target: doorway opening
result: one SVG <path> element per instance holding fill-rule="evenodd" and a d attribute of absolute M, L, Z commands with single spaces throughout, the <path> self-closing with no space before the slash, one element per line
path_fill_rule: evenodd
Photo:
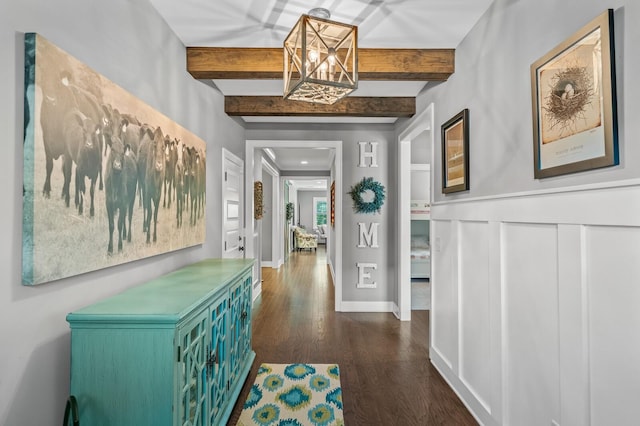
<path fill-rule="evenodd" d="M 297 196 L 293 196 L 291 183 L 286 183 L 292 179 L 299 180 L 326 180 L 326 189 L 333 184 L 338 189 L 342 183 L 342 141 L 290 141 L 268 140 L 247 140 L 245 146 L 245 189 L 245 222 L 247 238 L 245 248 L 247 257 L 256 258 L 259 272 L 262 264 L 261 253 L 262 235 L 260 227 L 265 225 L 254 218 L 254 201 L 253 192 L 254 182 L 263 178 L 262 163 L 266 149 L 276 150 L 287 149 L 315 149 L 328 150 L 331 156 L 328 173 L 314 176 L 302 173 L 290 173 L 285 170 L 276 170 L 280 181 L 276 189 L 278 201 L 272 205 L 272 214 L 275 218 L 272 223 L 272 235 L 284 236 L 284 238 L 272 238 L 273 246 L 277 246 L 272 255 L 272 265 L 285 261 L 293 246 L 287 242 L 290 227 L 292 223 L 287 221 L 286 207 L 288 203 L 293 203 L 294 211 L 298 211 L 298 216 L 293 216 L 298 220 L 301 208 L 297 204 Z M 325 244 L 327 262 L 331 273 L 334 286 L 334 306 L 336 311 L 341 311 L 342 289 L 342 191 L 335 191 L 333 201 L 333 225 L 327 228 Z M 261 276 L 260 272 L 254 283 L 254 298 L 261 293 Z M 329 189 L 324 190 L 325 197 L 329 200 Z M 312 218 L 309 225 L 313 230 Z"/>
<path fill-rule="evenodd" d="M 430 207 L 433 196 L 434 169 L 431 165 L 434 155 L 434 107 L 431 103 L 426 110 L 415 119 L 410 127 L 400 134 L 398 141 L 398 191 L 399 195 L 398 210 L 399 221 L 397 238 L 398 252 L 397 298 L 398 302 L 398 309 L 395 313 L 400 320 L 407 321 L 411 320 L 412 298 L 412 275 L 417 282 L 429 279 L 429 285 L 422 289 L 422 296 L 421 306 L 430 308 L 431 271 L 430 252 L 431 243 L 430 238 L 431 231 Z M 419 252 L 421 253 L 419 258 L 415 259 Z"/>
<path fill-rule="evenodd" d="M 330 181 L 330 176 L 283 176 L 285 184 L 288 189 L 288 197 L 294 215 L 288 223 L 288 232 L 285 238 L 290 242 L 290 251 L 302 251 L 317 252 L 318 247 L 327 250 L 329 237 L 329 216 L 328 201 Z"/>

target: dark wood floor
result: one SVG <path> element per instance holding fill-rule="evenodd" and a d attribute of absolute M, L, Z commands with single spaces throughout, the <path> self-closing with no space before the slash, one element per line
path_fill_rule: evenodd
<path fill-rule="evenodd" d="M 413 311 L 411 322 L 401 322 L 390 313 L 334 313 L 334 294 L 324 250 L 320 248 L 317 253 L 301 252 L 292 254 L 286 265 L 278 270 L 263 268 L 262 294 L 255 302 L 253 314 L 253 347 L 256 353 L 256 359 L 229 421 L 229 425 L 235 425 L 241 413 L 243 404 L 261 363 L 337 363 L 340 367 L 345 422 L 346 426 L 474 425 L 478 424 L 428 360 L 428 311 Z"/>

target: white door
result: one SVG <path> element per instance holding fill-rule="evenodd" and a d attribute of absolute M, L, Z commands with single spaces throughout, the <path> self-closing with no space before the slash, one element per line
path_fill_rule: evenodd
<path fill-rule="evenodd" d="M 242 201 L 244 199 L 243 186 L 244 161 L 225 149 L 223 149 L 223 186 L 222 190 L 223 198 L 223 239 L 222 258 L 244 258 L 243 216 Z"/>

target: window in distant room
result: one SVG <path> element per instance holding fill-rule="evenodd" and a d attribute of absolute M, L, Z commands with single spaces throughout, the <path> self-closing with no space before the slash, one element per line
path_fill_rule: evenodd
<path fill-rule="evenodd" d="M 320 225 L 327 225 L 327 201 L 326 197 L 313 197 L 313 223 L 314 229 Z"/>

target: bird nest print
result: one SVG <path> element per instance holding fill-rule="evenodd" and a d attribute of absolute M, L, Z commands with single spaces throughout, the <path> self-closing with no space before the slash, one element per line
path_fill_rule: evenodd
<path fill-rule="evenodd" d="M 602 118 L 600 94 L 601 80 L 600 70 L 601 66 L 601 52 L 598 35 L 594 34 L 542 67 L 539 72 L 542 143 L 547 144 L 601 126 Z"/>
<path fill-rule="evenodd" d="M 575 66 L 559 71 L 552 77 L 548 94 L 545 100 L 544 113 L 549 126 L 549 130 L 556 130 L 561 137 L 576 133 L 581 123 L 587 124 L 589 119 L 588 115 L 592 103 L 596 102 L 593 75 L 589 75 L 588 68 Z M 599 126 L 599 122 L 594 124 Z M 542 141 L 546 143 L 551 141 Z"/>

